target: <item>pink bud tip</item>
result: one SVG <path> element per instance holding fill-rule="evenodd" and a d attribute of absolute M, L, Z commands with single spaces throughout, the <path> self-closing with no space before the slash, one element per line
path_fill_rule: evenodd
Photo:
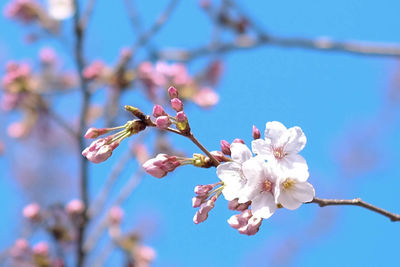
<path fill-rule="evenodd" d="M 216 203 L 212 200 L 208 200 L 207 202 L 201 204 L 200 207 L 200 208 L 196 213 L 193 219 L 194 224 L 198 224 L 205 221 L 208 217 L 208 213 L 214 208 L 215 204 Z"/>
<path fill-rule="evenodd" d="M 241 139 L 237 138 L 235 139 L 234 139 L 232 143 L 240 143 L 245 144 L 245 142 Z"/>
<path fill-rule="evenodd" d="M 214 188 L 214 185 L 209 184 L 205 185 L 199 185 L 194 188 L 194 192 L 199 196 L 204 196 L 209 193 L 208 192 Z"/>
<path fill-rule="evenodd" d="M 259 129 L 255 127 L 257 126 L 253 125 L 253 129 L 252 132 L 253 138 L 254 140 L 259 139 L 260 139 L 261 135 Z"/>
<path fill-rule="evenodd" d="M 124 211 L 118 206 L 114 206 L 110 209 L 109 214 L 109 220 L 111 224 L 120 224 L 122 220 L 124 215 Z"/>
<path fill-rule="evenodd" d="M 183 110 L 183 104 L 181 100 L 177 98 L 173 98 L 172 100 L 171 98 L 171 105 L 174 110 L 178 112 Z"/>
<path fill-rule="evenodd" d="M 178 98 L 178 91 L 175 87 L 171 86 L 168 90 L 168 92 L 170 99 L 177 98 Z"/>
<path fill-rule="evenodd" d="M 96 138 L 101 135 L 105 134 L 109 132 L 109 130 L 105 128 L 100 128 L 100 129 L 92 127 L 88 129 L 84 137 L 88 139 L 92 139 Z"/>
<path fill-rule="evenodd" d="M 165 129 L 169 127 L 171 124 L 171 122 L 168 116 L 159 116 L 158 118 L 157 116 L 156 122 L 156 126 L 161 129 Z"/>
<path fill-rule="evenodd" d="M 78 199 L 72 199 L 66 206 L 66 210 L 68 214 L 73 215 L 78 215 L 83 213 L 85 209 L 84 205 L 82 201 Z"/>
<path fill-rule="evenodd" d="M 230 146 L 229 142 L 228 142 L 225 140 L 221 140 L 220 144 L 221 148 L 221 152 L 226 155 L 230 156 L 231 154 Z"/>
<path fill-rule="evenodd" d="M 33 253 L 40 256 L 47 257 L 49 253 L 49 247 L 47 243 L 45 242 L 38 242 L 33 248 Z"/>
<path fill-rule="evenodd" d="M 186 115 L 183 111 L 181 111 L 177 113 L 176 117 L 178 122 L 187 122 L 188 120 L 188 119 Z"/>
<path fill-rule="evenodd" d="M 40 206 L 36 203 L 32 203 L 28 205 L 23 209 L 23 216 L 28 219 L 33 220 L 38 218 L 39 216 L 40 210 Z"/>
<path fill-rule="evenodd" d="M 156 118 L 162 116 L 167 116 L 167 114 L 164 110 L 162 106 L 158 105 L 154 105 L 153 110 L 153 116 Z"/>

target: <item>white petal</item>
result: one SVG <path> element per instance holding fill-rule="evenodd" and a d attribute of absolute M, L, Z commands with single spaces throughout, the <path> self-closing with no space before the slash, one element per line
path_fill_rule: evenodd
<path fill-rule="evenodd" d="M 48 10 L 51 17 L 58 20 L 62 20 L 66 19 L 70 17 L 74 14 L 75 10 L 73 2 L 73 0 L 48 0 Z"/>
<path fill-rule="evenodd" d="M 233 181 L 233 182 L 238 181 L 242 179 L 241 170 L 241 165 L 235 162 L 228 162 L 220 164 L 217 168 L 217 175 L 224 183 L 228 184 Z"/>
<path fill-rule="evenodd" d="M 310 183 L 306 182 L 301 182 L 303 183 L 297 183 L 293 186 L 292 193 L 293 197 L 297 200 L 304 203 L 304 202 L 308 202 L 312 200 L 313 199 L 315 195 L 315 191 L 313 187 Z"/>
<path fill-rule="evenodd" d="M 272 216 L 276 209 L 276 204 L 273 195 L 269 193 L 261 193 L 263 194 L 258 194 L 252 201 L 251 207 L 252 213 L 255 217 L 260 217 L 266 219 Z"/>
<path fill-rule="evenodd" d="M 291 170 L 292 169 L 308 170 L 308 166 L 306 161 L 301 155 L 295 154 L 289 154 L 285 156 L 285 157 L 278 161 L 280 165 L 281 165 L 287 169 Z"/>
<path fill-rule="evenodd" d="M 266 167 L 264 161 L 260 160 L 262 158 L 258 157 L 256 157 L 250 159 L 242 164 L 242 170 L 244 175 L 248 181 L 249 185 L 253 185 L 258 183 L 263 180 L 264 176 L 264 168 Z"/>
<path fill-rule="evenodd" d="M 285 148 L 285 152 L 290 153 L 297 153 L 301 151 L 304 147 L 306 145 L 307 139 L 305 135 L 300 127 L 295 126 L 289 129 L 288 130 L 288 139 Z"/>
<path fill-rule="evenodd" d="M 277 201 L 284 207 L 291 210 L 294 210 L 301 206 L 302 202 L 301 202 L 294 198 L 290 191 L 285 190 L 281 190 L 280 193 L 277 198 Z"/>
<path fill-rule="evenodd" d="M 263 157 L 267 160 L 268 160 L 272 157 L 274 157 L 273 154 L 271 147 L 271 146 L 269 143 L 262 139 L 257 139 L 252 141 L 252 151 L 257 155 L 259 155 Z"/>
<path fill-rule="evenodd" d="M 232 143 L 230 147 L 231 151 L 231 156 L 233 160 L 237 162 L 242 163 L 244 162 L 252 157 L 252 154 L 249 148 L 245 145 L 241 143 Z"/>
<path fill-rule="evenodd" d="M 272 144 L 277 144 L 282 137 L 286 133 L 287 129 L 283 124 L 277 121 L 274 121 L 266 123 L 265 135 L 265 139 L 267 140 L 269 139 L 270 140 Z"/>

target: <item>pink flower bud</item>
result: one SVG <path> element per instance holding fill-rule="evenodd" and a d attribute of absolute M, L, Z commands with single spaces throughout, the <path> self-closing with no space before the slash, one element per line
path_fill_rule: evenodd
<path fill-rule="evenodd" d="M 211 191 L 214 187 L 214 185 L 210 184 L 206 184 L 208 185 L 199 185 L 194 188 L 194 193 L 198 195 L 199 196 L 203 196 L 207 195 L 209 191 Z"/>
<path fill-rule="evenodd" d="M 39 218 L 40 214 L 40 206 L 36 203 L 32 203 L 28 205 L 23 209 L 23 216 L 28 219 L 32 220 L 36 220 Z"/>
<path fill-rule="evenodd" d="M 119 142 L 114 142 L 110 144 L 106 144 L 112 139 L 112 136 L 110 136 L 105 138 L 101 138 L 92 142 L 90 146 L 85 149 L 82 153 L 82 155 L 86 157 L 89 160 L 94 163 L 99 163 L 103 162 L 109 158 L 111 156 L 114 149 L 119 146 Z"/>
<path fill-rule="evenodd" d="M 174 110 L 178 112 L 183 110 L 183 104 L 181 100 L 177 98 L 173 98 L 172 100 L 171 98 L 171 105 Z"/>
<path fill-rule="evenodd" d="M 245 144 L 245 142 L 241 139 L 237 138 L 235 139 L 234 139 L 232 143 L 240 143 Z"/>
<path fill-rule="evenodd" d="M 120 224 L 124 216 L 124 211 L 118 206 L 113 206 L 110 210 L 108 215 L 109 221 L 112 224 Z"/>
<path fill-rule="evenodd" d="M 72 199 L 66 206 L 66 210 L 68 214 L 73 215 L 78 215 L 83 214 L 83 213 L 85 209 L 84 205 L 82 201 L 78 199 Z"/>
<path fill-rule="evenodd" d="M 56 59 L 55 51 L 52 48 L 46 47 L 42 49 L 41 49 L 39 53 L 39 56 L 40 60 L 43 64 L 47 64 L 49 65 L 54 63 Z"/>
<path fill-rule="evenodd" d="M 255 127 L 257 126 L 253 125 L 253 129 L 252 132 L 253 138 L 254 140 L 259 139 L 260 139 L 261 135 L 259 129 Z"/>
<path fill-rule="evenodd" d="M 174 171 L 176 167 L 180 166 L 182 164 L 173 156 L 169 156 L 165 154 L 158 154 L 156 157 L 149 160 L 145 162 L 142 166 L 148 174 L 149 174 L 157 178 L 162 178 L 169 172 L 170 172 Z"/>
<path fill-rule="evenodd" d="M 10 137 L 15 138 L 20 138 L 24 137 L 27 133 L 27 129 L 28 130 L 25 124 L 21 122 L 15 122 L 8 126 L 8 128 L 7 131 Z"/>
<path fill-rule="evenodd" d="M 177 113 L 176 117 L 178 122 L 183 122 L 181 123 L 186 122 L 188 121 L 188 119 L 186 115 L 183 111 L 181 111 Z"/>
<path fill-rule="evenodd" d="M 158 105 L 154 105 L 153 110 L 153 116 L 156 118 L 162 116 L 166 116 L 168 115 L 164 110 L 162 106 Z"/>
<path fill-rule="evenodd" d="M 225 140 L 221 140 L 220 144 L 221 148 L 221 152 L 226 155 L 230 156 L 231 154 L 230 146 L 229 142 L 228 142 Z"/>
<path fill-rule="evenodd" d="M 192 200 L 192 207 L 195 208 L 200 207 L 200 205 L 204 202 L 205 198 L 206 197 L 200 196 L 195 196 L 197 197 L 193 197 Z"/>
<path fill-rule="evenodd" d="M 44 257 L 47 257 L 49 253 L 49 247 L 47 243 L 45 242 L 38 242 L 33 248 L 33 253 L 36 255 Z"/>
<path fill-rule="evenodd" d="M 262 222 L 262 218 L 260 218 L 252 216 L 253 217 L 249 218 L 247 225 L 243 226 L 238 229 L 239 233 L 249 235 L 249 236 L 252 235 L 256 234 L 258 232 Z"/>
<path fill-rule="evenodd" d="M 156 126 L 161 129 L 165 129 L 169 127 L 171 124 L 171 122 L 168 116 L 159 116 L 158 118 L 157 116 L 156 122 Z"/>
<path fill-rule="evenodd" d="M 110 131 L 106 128 L 101 128 L 99 129 L 97 128 L 92 127 L 88 129 L 84 137 L 88 139 L 92 139 L 96 138 L 101 135 L 108 133 Z"/>
<path fill-rule="evenodd" d="M 205 221 L 208 217 L 208 213 L 215 207 L 215 203 L 213 200 L 209 200 L 206 202 L 201 204 L 199 209 L 194 216 L 193 221 L 196 224 L 198 224 Z"/>
<path fill-rule="evenodd" d="M 177 98 L 178 98 L 178 91 L 175 87 L 171 86 L 168 90 L 168 92 L 170 99 Z"/>
<path fill-rule="evenodd" d="M 220 162 L 227 162 L 231 160 L 231 159 L 227 157 L 220 151 L 211 151 L 210 153 Z"/>
<path fill-rule="evenodd" d="M 237 198 L 233 200 L 228 202 L 228 208 L 231 210 L 243 211 L 247 210 L 251 203 L 251 201 L 245 202 L 247 203 L 239 203 Z"/>
<path fill-rule="evenodd" d="M 20 238 L 21 239 L 17 239 L 14 244 L 10 250 L 10 255 L 15 258 L 19 258 L 24 256 L 25 255 L 29 254 L 29 249 L 30 249 L 28 241 L 26 239 Z"/>
<path fill-rule="evenodd" d="M 194 95 L 192 100 L 198 105 L 202 107 L 207 108 L 211 107 L 215 105 L 219 102 L 219 97 L 217 93 L 213 90 L 212 89 L 207 87 L 207 88 L 202 89 L 199 91 Z"/>
<path fill-rule="evenodd" d="M 133 255 L 135 261 L 134 266 L 145 267 L 152 265 L 150 263 L 155 259 L 156 255 L 156 253 L 153 248 L 146 246 L 140 245 L 136 245 L 134 250 Z"/>
<path fill-rule="evenodd" d="M 246 210 L 241 213 L 236 215 L 231 216 L 228 220 L 229 225 L 235 229 L 238 229 L 247 225 L 248 222 L 252 215 L 250 210 Z"/>

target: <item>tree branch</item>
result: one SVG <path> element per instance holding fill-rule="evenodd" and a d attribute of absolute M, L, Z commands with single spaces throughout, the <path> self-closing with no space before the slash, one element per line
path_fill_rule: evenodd
<path fill-rule="evenodd" d="M 307 203 L 315 203 L 322 207 L 336 205 L 348 205 L 359 206 L 380 214 L 387 217 L 392 221 L 394 222 L 396 221 L 400 221 L 400 214 L 395 214 L 383 209 L 363 201 L 361 198 L 349 199 L 323 199 L 314 197 L 314 199 Z"/>

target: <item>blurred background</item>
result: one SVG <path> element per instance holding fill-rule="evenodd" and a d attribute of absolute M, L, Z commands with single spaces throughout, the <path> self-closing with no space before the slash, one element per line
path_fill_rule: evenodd
<path fill-rule="evenodd" d="M 198 57 L 188 63 L 188 73 L 198 73 L 214 58 L 223 61 L 223 75 L 215 88 L 220 100 L 215 106 L 205 109 L 189 101 L 184 105 L 193 131 L 208 150 L 219 150 L 220 140 L 242 139 L 249 145 L 252 139 L 252 124 L 256 125 L 263 134 L 266 122 L 276 120 L 289 127 L 300 126 L 309 140 L 301 154 L 306 158 L 310 171 L 309 181 L 315 186 L 317 198 L 359 198 L 393 212 L 400 212 L 399 204 L 400 180 L 398 166 L 400 141 L 399 137 L 400 71 L 397 58 L 303 49 L 264 44 L 256 48 L 213 53 Z M 258 234 L 248 237 L 239 234 L 225 222 L 234 213 L 227 209 L 227 201 L 219 199 L 206 222 L 196 225 L 191 221 L 195 211 L 191 206 L 194 185 L 217 182 L 216 170 L 184 166 L 160 180 L 146 174 L 122 206 L 125 212 L 122 229 L 127 231 L 133 228 L 141 232 L 143 243 L 154 248 L 157 254 L 152 266 L 393 266 L 398 260 L 399 225 L 382 216 L 362 208 L 350 206 L 319 207 L 315 204 L 307 204 L 294 211 L 280 209 L 269 219 L 264 221 Z M 2 214 L 0 248 L 7 249 L 22 235 L 27 225 L 20 212 L 27 203 L 38 202 L 42 207 L 56 202 L 65 203 L 79 196 L 77 179 L 79 151 L 65 131 L 54 122 L 44 124 L 23 139 L 10 137 L 8 126 L 23 117 L 23 112 L 15 110 L 11 112 L 2 111 L 0 139 L 4 147 L 0 160 L 1 175 L 0 184 Z M 400 3 L 394 0 L 379 2 L 370 0 L 360 1 L 237 1 L 238 8 L 257 26 L 273 36 L 315 38 L 328 37 L 334 40 L 400 44 L 398 12 Z M 59 71 L 75 73 L 77 69 L 71 53 L 74 41 L 72 17 L 63 21 L 58 36 L 43 32 L 38 35 L 32 25 L 22 24 L 5 16 L 0 16 L 0 73 L 4 76 L 6 63 L 11 60 L 29 62 L 34 72 L 39 71 L 38 54 L 43 47 L 50 47 L 56 51 Z M 166 23 L 147 43 L 154 50 L 177 48 L 188 50 L 206 46 L 213 41 L 229 42 L 241 37 L 235 31 L 216 27 L 206 10 L 196 1 L 179 1 Z M 97 0 L 87 29 L 84 52 L 87 63 L 100 59 L 113 66 L 118 60 L 121 49 L 135 44 L 138 34 L 133 30 L 124 1 Z M 98 165 L 89 163 L 89 195 L 92 200 L 104 185 L 114 165 L 118 163 L 129 148 L 129 141 L 124 141 L 107 162 Z M 79 90 L 50 94 L 55 113 L 76 125 L 80 107 Z M 134 1 L 141 26 L 147 30 L 167 5 L 168 1 Z M 135 88 L 121 95 L 119 109 L 123 115 L 123 106 L 129 104 L 151 114 L 152 106 L 143 89 Z M 140 166 L 133 160 L 126 165 L 111 192 L 111 199 L 104 204 L 107 208 Z M 167 138 L 174 149 L 190 154 L 201 151 L 182 137 L 169 134 Z M 108 239 L 104 233 L 88 259 L 89 264 L 107 247 Z M 105 266 L 119 266 L 124 260 L 124 254 L 116 249 L 105 262 Z M 92 103 L 100 107 L 109 96 L 104 88 L 95 93 Z M 137 63 L 150 59 L 145 48 L 133 55 Z M 38 230 L 32 237 L 33 243 L 47 236 Z M 115 120 L 119 126 L 130 117 L 125 114 Z M 149 145 L 157 137 L 150 128 L 150 137 L 145 144 Z M 4 10 L 9 1 L 1 1 L 0 9 Z M 211 5 L 219 7 L 220 1 L 211 1 Z M 132 136 L 132 140 L 139 140 L 140 136 Z"/>

